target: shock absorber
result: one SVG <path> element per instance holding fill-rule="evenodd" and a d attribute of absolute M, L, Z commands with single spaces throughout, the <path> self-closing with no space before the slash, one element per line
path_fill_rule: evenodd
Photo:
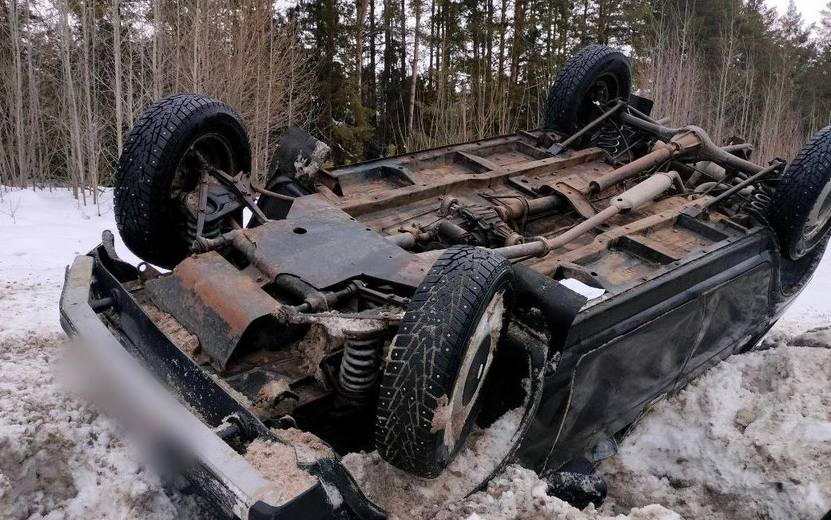
<path fill-rule="evenodd" d="M 360 401 L 367 400 L 380 374 L 381 354 L 383 342 L 376 331 L 364 332 L 348 331 L 345 338 L 343 355 L 339 373 L 339 383 L 343 391 L 347 396 Z"/>

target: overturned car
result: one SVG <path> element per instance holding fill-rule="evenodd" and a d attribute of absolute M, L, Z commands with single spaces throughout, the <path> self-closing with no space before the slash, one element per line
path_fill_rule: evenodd
<path fill-rule="evenodd" d="M 515 459 L 536 470 L 555 469 L 586 454 L 633 422 L 654 399 L 677 389 L 721 359 L 754 346 L 806 284 L 825 249 L 831 225 L 831 127 L 821 130 L 790 163 L 778 159 L 762 166 L 751 161 L 752 146 L 739 141 L 716 145 L 703 129 L 652 118 L 650 100 L 632 94 L 629 62 L 619 51 L 592 45 L 567 62 L 550 91 L 543 128 L 332 169 L 325 165 L 327 146 L 292 128 L 279 145 L 264 187 L 252 182 L 248 137 L 237 113 L 219 101 L 200 95 L 176 95 L 154 104 L 135 124 L 120 159 L 116 190 L 116 216 L 121 239 L 146 262 L 134 267 L 115 256 L 112 234 L 70 266 L 61 302 L 62 325 L 87 351 L 113 394 L 123 394 L 131 420 L 165 431 L 189 480 L 226 512 L 242 518 L 383 518 L 385 512 L 368 500 L 340 462 L 337 454 L 376 449 L 387 462 L 420 478 L 435 478 L 449 465 L 476 427 L 485 427 L 510 410 L 520 413 L 510 445 L 492 471 Z"/>

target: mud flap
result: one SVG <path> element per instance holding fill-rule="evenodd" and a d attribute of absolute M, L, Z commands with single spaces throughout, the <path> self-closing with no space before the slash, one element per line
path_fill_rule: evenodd
<path fill-rule="evenodd" d="M 580 310 L 589 299 L 569 289 L 555 280 L 545 276 L 527 266 L 517 263 L 513 267 L 514 275 L 514 287 L 518 301 L 529 302 L 531 306 L 539 308 L 545 318 L 550 336 L 550 342 L 549 349 L 551 354 L 559 351 L 563 348 L 570 328 Z"/>

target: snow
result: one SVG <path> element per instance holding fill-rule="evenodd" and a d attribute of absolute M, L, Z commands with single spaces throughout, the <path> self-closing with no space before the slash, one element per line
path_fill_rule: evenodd
<path fill-rule="evenodd" d="M 112 190 L 106 189 L 99 194 L 99 207 L 79 205 L 69 190 L 42 191 L 6 189 L 0 185 L 0 236 L 4 240 L 0 255 L 0 518 L 18 519 L 43 516 L 50 519 L 104 518 L 205 518 L 202 503 L 168 489 L 154 472 L 142 464 L 140 455 L 112 422 L 66 391 L 57 380 L 64 341 L 58 321 L 58 301 L 66 267 L 77 254 L 84 254 L 100 242 L 102 230 L 115 228 L 112 212 Z M 139 261 L 118 241 L 115 247 L 119 255 L 131 262 Z"/>
<path fill-rule="evenodd" d="M 66 392 L 56 380 L 55 374 L 63 340 L 57 334 L 27 335 L 0 341 L 0 518 L 19 519 L 44 516 L 49 519 L 82 518 L 100 519 L 113 518 L 199 518 L 200 503 L 164 488 L 158 475 L 144 466 L 135 450 L 121 438 L 115 425 Z"/>
<path fill-rule="evenodd" d="M 572 278 L 568 278 L 560 281 L 561 284 L 583 296 L 590 300 L 598 298 L 606 292 L 604 289 L 590 286 L 578 280 Z"/>
<path fill-rule="evenodd" d="M 770 349 L 731 357 L 676 394 L 656 404 L 620 443 L 619 453 L 599 466 L 610 485 L 610 497 L 601 508 L 578 510 L 546 494 L 546 484 L 533 472 L 512 464 L 484 490 L 464 498 L 464 488 L 485 476 L 509 441 L 516 418 L 508 414 L 474 440 L 448 474 L 433 482 L 418 481 L 386 465 L 376 453 L 347 455 L 343 460 L 379 503 L 396 497 L 399 518 L 431 517 L 478 520 L 556 518 L 572 519 L 787 518 L 818 518 L 831 507 L 831 335 L 831 258 L 828 254 L 809 285 L 764 342 Z M 140 454 L 112 422 L 66 391 L 58 382 L 56 373 L 63 347 L 56 309 L 66 265 L 98 243 L 103 229 L 114 229 L 111 190 L 101 190 L 98 206 L 81 206 L 68 190 L 14 190 L 0 187 L 0 378 L 0 518 L 199 518 L 208 515 L 202 503 L 169 488 L 156 473 L 142 464 Z M 116 238 L 116 250 L 126 261 L 139 261 Z"/>
<path fill-rule="evenodd" d="M 54 189 L 50 191 L 9 189 L 0 185 L 0 236 L 3 240 L 3 248 L 0 252 L 0 305 L 0 338 L 28 331 L 42 333 L 59 331 L 57 303 L 63 283 L 65 267 L 71 263 L 76 255 L 85 254 L 101 241 L 101 233 L 107 229 L 115 231 L 111 189 L 100 190 L 97 207 L 92 205 L 92 194 L 87 192 L 88 207 L 73 199 L 71 191 L 64 189 Z M 123 259 L 135 263 L 139 261 L 116 236 L 116 251 Z"/>
<path fill-rule="evenodd" d="M 694 382 L 676 396 L 657 404 L 621 445 L 619 453 L 602 464 L 600 468 L 615 496 L 603 506 L 615 511 L 615 505 L 627 508 L 646 500 L 659 502 L 688 518 L 732 519 L 783 518 L 819 518 L 831 508 L 831 394 L 828 387 L 828 377 L 831 373 L 831 348 L 781 347 L 775 349 L 744 354 L 719 365 Z"/>
<path fill-rule="evenodd" d="M 462 499 L 470 490 L 474 489 L 487 478 L 510 449 L 522 417 L 522 409 L 516 409 L 506 413 L 487 429 L 473 432 L 462 450 L 446 470 L 438 478 L 429 480 L 415 477 L 386 463 L 377 452 L 348 454 L 343 459 L 344 464 L 368 496 L 387 511 L 392 519 L 419 518 L 428 518 L 443 505 Z"/>
<path fill-rule="evenodd" d="M 638 508 L 634 508 L 626 515 L 606 514 L 597 510 L 591 505 L 582 511 L 576 509 L 564 502 L 546 494 L 546 483 L 538 478 L 535 472 L 512 464 L 499 476 L 493 479 L 485 490 L 474 494 L 466 499 L 450 504 L 433 516 L 437 520 L 448 520 L 462 518 L 469 520 L 547 520 L 551 519 L 580 520 L 681 520 L 681 516 L 657 504 L 653 504 Z"/>

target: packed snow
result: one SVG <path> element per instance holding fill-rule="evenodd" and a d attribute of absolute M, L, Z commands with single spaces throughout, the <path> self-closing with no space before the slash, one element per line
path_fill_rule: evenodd
<path fill-rule="evenodd" d="M 431 482 L 415 480 L 387 466 L 376 453 L 350 454 L 343 460 L 368 492 L 400 518 L 427 518 L 481 520 L 512 519 L 619 519 L 664 520 L 686 518 L 818 518 L 831 508 L 831 304 L 831 253 L 820 266 L 812 282 L 762 344 L 768 349 L 729 358 L 677 394 L 656 404 L 621 441 L 618 454 L 602 462 L 599 469 L 609 482 L 610 495 L 603 507 L 578 510 L 546 493 L 546 484 L 534 472 L 511 464 L 482 491 L 464 498 L 461 487 L 486 473 L 494 453 L 510 439 L 512 415 L 504 417 L 474 440 L 446 478 Z M 143 463 L 139 452 L 111 421 L 65 390 L 56 377 L 63 349 L 57 307 L 66 265 L 98 243 L 103 229 L 114 229 L 111 189 L 100 190 L 97 205 L 80 205 L 68 190 L 19 190 L 0 187 L 0 378 L 0 518 L 203 518 L 209 514 L 203 502 L 175 490 Z M 126 260 L 136 262 L 136 258 L 117 241 L 116 250 Z"/>

